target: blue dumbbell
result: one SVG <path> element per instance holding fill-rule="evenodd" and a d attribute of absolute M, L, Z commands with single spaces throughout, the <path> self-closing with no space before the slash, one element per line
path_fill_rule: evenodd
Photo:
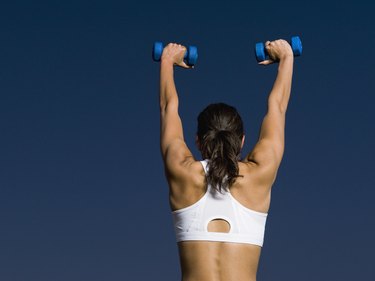
<path fill-rule="evenodd" d="M 187 64 L 191 66 L 195 65 L 198 58 L 198 56 L 197 47 L 193 46 L 188 46 L 184 56 L 184 59 Z M 155 42 L 153 46 L 153 54 L 152 52 L 153 60 L 156 61 L 160 61 L 161 57 L 164 47 L 162 42 Z"/>
<path fill-rule="evenodd" d="M 264 43 L 260 42 L 255 45 L 255 55 L 258 62 L 264 61 L 264 60 L 268 59 L 268 55 L 266 50 L 265 47 Z M 295 57 L 296 56 L 300 56 L 302 53 L 302 44 L 301 39 L 297 36 L 293 36 L 289 42 L 292 48 Z"/>

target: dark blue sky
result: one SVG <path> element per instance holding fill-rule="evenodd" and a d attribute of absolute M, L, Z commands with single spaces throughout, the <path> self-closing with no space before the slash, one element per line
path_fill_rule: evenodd
<path fill-rule="evenodd" d="M 266 107 L 267 96 L 276 75 L 277 66 L 261 67 L 256 64 L 252 48 L 256 42 L 300 35 L 304 48 L 303 56 L 296 59 L 292 94 L 287 115 L 285 155 L 273 190 L 264 246 L 257 280 L 319 281 L 375 280 L 373 257 L 375 231 L 374 180 L 375 130 L 373 110 L 375 102 L 374 63 L 375 33 L 374 4 L 363 4 L 369 1 L 330 1 L 289 2 L 272 0 L 265 2 L 235 1 L 227 2 L 170 1 L 129 3 L 122 1 L 34 1 L 0 5 L 0 281 L 160 280 L 173 281 L 180 279 L 179 263 L 168 202 L 168 192 L 159 151 L 158 64 L 151 60 L 151 47 L 155 40 L 198 45 L 199 59 L 194 70 L 176 69 L 176 82 L 180 97 L 180 113 L 183 120 L 186 142 L 199 159 L 194 143 L 197 114 L 209 103 L 221 101 L 237 107 L 244 119 L 247 138 L 244 154 L 254 146 Z"/>

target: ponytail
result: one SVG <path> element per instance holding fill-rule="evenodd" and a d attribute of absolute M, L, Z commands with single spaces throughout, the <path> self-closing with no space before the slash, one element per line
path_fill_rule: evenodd
<path fill-rule="evenodd" d="M 223 130 L 221 131 L 215 131 L 209 135 L 211 136 L 206 138 L 206 142 L 202 145 L 206 147 L 206 153 L 211 156 L 208 162 L 207 182 L 213 187 L 218 189 L 218 191 L 227 190 L 235 181 L 239 172 L 238 163 L 240 151 L 236 148 L 241 148 L 241 142 L 232 132 Z"/>
<path fill-rule="evenodd" d="M 206 182 L 221 193 L 223 189 L 227 191 L 231 185 L 235 182 L 236 178 L 240 176 L 238 164 L 242 144 L 243 130 L 242 120 L 236 110 L 232 107 L 225 104 L 214 104 L 207 107 L 198 117 L 198 139 L 200 144 L 200 148 L 203 158 L 208 160 Z"/>

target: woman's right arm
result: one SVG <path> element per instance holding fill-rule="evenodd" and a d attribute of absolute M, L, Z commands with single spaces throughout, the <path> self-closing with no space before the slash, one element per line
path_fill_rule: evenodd
<path fill-rule="evenodd" d="M 168 44 L 163 51 L 160 66 L 160 121 L 161 125 L 160 130 L 160 144 L 162 156 L 164 161 L 165 169 L 169 182 L 181 181 L 182 174 L 186 173 L 185 165 L 194 161 L 194 157 L 184 141 L 182 122 L 178 112 L 179 102 L 178 96 L 174 80 L 174 66 L 177 65 L 186 68 L 191 68 L 183 60 L 186 48 L 177 44 Z"/>
<path fill-rule="evenodd" d="M 290 46 L 285 40 L 278 40 L 271 42 L 266 42 L 266 47 L 271 59 L 260 63 L 266 65 L 279 60 L 278 73 L 272 89 L 268 98 L 268 110 L 263 120 L 258 141 L 253 150 L 247 155 L 246 160 L 254 164 L 259 167 L 261 180 L 264 185 L 271 187 L 276 177 L 277 171 L 281 162 L 284 150 L 284 142 L 285 120 L 286 112 L 290 96 L 292 80 L 293 66 L 294 57 Z"/>

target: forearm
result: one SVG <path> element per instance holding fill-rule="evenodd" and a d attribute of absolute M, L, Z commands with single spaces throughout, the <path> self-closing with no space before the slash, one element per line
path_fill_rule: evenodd
<path fill-rule="evenodd" d="M 162 61 L 160 65 L 160 108 L 161 112 L 164 112 L 167 108 L 169 106 L 178 106 L 178 99 L 177 92 L 174 81 L 174 68 L 173 64 L 168 61 Z"/>
<path fill-rule="evenodd" d="M 269 105 L 273 105 L 276 104 L 282 112 L 286 112 L 290 96 L 292 82 L 293 68 L 293 60 L 294 60 L 293 56 L 289 56 L 279 61 L 278 73 L 272 89 L 269 96 L 268 101 Z"/>

